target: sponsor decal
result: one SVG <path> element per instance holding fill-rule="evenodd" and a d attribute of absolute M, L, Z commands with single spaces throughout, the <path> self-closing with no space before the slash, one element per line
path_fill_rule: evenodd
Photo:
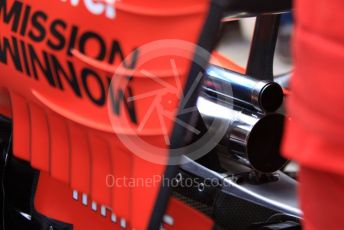
<path fill-rule="evenodd" d="M 0 34 L 0 63 L 7 65 L 12 63 L 15 70 L 36 81 L 46 81 L 50 87 L 63 91 L 67 89 L 71 90 L 77 97 L 88 100 L 93 104 L 97 106 L 105 106 L 109 99 L 111 106 L 111 111 L 114 115 L 119 116 L 123 113 L 122 108 L 128 113 L 131 122 L 135 125 L 137 121 L 135 109 L 135 102 L 127 100 L 132 94 L 130 83 L 133 79 L 131 75 L 126 76 L 127 86 L 123 88 L 114 89 L 111 85 L 112 73 L 107 74 L 103 71 L 99 71 L 85 64 L 78 72 L 74 64 L 75 58 L 72 53 L 72 50 L 77 50 L 86 55 L 88 47 L 90 43 L 96 43 L 97 50 L 93 50 L 93 59 L 113 65 L 115 63 L 121 63 L 127 69 L 135 69 L 139 55 L 139 50 L 134 48 L 129 61 L 123 51 L 121 42 L 115 39 L 110 41 L 106 40 L 102 35 L 92 31 L 81 31 L 79 26 L 70 24 L 65 20 L 58 18 L 50 18 L 46 12 L 39 10 L 35 10 L 29 5 L 19 1 L 14 1 L 10 3 L 5 0 L 0 0 L 0 20 L 2 25 L 9 27 L 12 33 L 4 34 Z M 48 50 L 38 48 L 40 43 L 44 43 Z M 97 84 L 96 88 L 89 85 L 91 81 Z M 79 4 L 79 1 L 70 0 L 71 4 Z M 64 61 L 59 58 L 57 54 L 64 55 Z M 85 0 L 85 4 L 89 2 Z"/>
<path fill-rule="evenodd" d="M 115 19 L 116 15 L 115 3 L 119 0 L 102 0 L 104 1 L 97 0 L 99 1 L 91 0 L 62 0 L 60 1 L 68 3 L 75 7 L 81 5 L 79 4 L 84 4 L 84 5 L 89 12 L 95 15 L 105 15 L 106 18 L 111 19 Z"/>
<path fill-rule="evenodd" d="M 210 109 L 208 103 L 196 99 L 202 83 L 204 69 L 208 62 L 210 55 L 208 51 L 191 42 L 175 39 L 156 40 L 124 52 L 122 41 L 115 38 L 110 40 L 95 31 L 87 30 L 67 21 L 62 18 L 53 18 L 46 12 L 34 8 L 28 4 L 18 1 L 12 1 L 0 0 L 0 26 L 9 29 L 11 33 L 0 34 L 0 64 L 7 65 L 34 81 L 45 82 L 47 86 L 55 90 L 70 92 L 80 99 L 86 100 L 95 106 L 102 107 L 107 106 L 111 125 L 118 138 L 126 148 L 142 159 L 158 164 L 180 164 L 180 156 L 185 155 L 193 159 L 197 159 L 212 151 L 227 133 L 229 125 L 229 119 L 216 119 L 206 127 L 202 127 L 198 113 L 199 108 L 209 111 L 216 111 L 216 102 Z M 71 5 L 88 4 L 89 11 L 95 14 L 106 14 L 109 2 L 73 0 L 67 0 Z M 166 72 L 157 74 L 149 69 L 144 69 L 144 65 L 155 60 L 167 60 L 171 68 Z M 134 92 L 133 84 L 138 78 L 132 76 L 136 71 L 141 75 L 141 79 L 148 79 L 158 86 L 150 90 L 149 86 L 141 88 L 141 92 Z M 184 86 L 180 80 L 190 73 L 179 72 L 178 60 L 183 60 L 196 68 L 191 68 L 193 79 Z M 162 135 L 164 139 L 164 145 L 148 142 L 146 136 Z M 178 128 L 178 132 L 186 135 L 171 137 L 171 124 Z M 111 67 L 111 71 L 91 65 L 92 61 Z M 166 146 L 169 146 L 169 161 L 166 163 L 166 156 L 160 153 L 166 152 Z M 233 116 L 228 109 L 221 117 L 229 117 Z M 139 122 L 137 116 L 138 104 L 142 113 Z M 227 88 L 225 94 L 231 95 L 231 87 Z M 174 139 L 184 144 L 181 145 L 173 143 Z M 188 87 L 187 92 L 183 93 L 183 87 Z M 91 43 L 96 48 L 89 49 Z M 80 57 L 89 58 L 87 62 Z M 23 77 L 19 75 L 10 77 Z M 117 65 L 124 68 L 116 68 Z M 145 104 L 145 100 L 150 103 Z"/>
<path fill-rule="evenodd" d="M 109 217 L 110 221 L 114 224 L 118 224 L 122 229 L 129 229 L 127 221 L 123 218 L 118 217 L 117 215 L 112 212 L 112 209 L 104 205 L 99 204 L 94 201 L 90 200 L 89 196 L 83 193 L 81 193 L 75 190 L 73 190 L 72 195 L 72 199 L 75 201 L 81 202 L 83 206 L 88 207 L 96 214 L 98 214 L 102 216 L 103 217 Z M 171 215 L 165 214 L 163 217 L 162 224 L 173 226 L 174 224 L 174 219 Z M 163 229 L 163 227 L 161 224 L 161 229 Z"/>

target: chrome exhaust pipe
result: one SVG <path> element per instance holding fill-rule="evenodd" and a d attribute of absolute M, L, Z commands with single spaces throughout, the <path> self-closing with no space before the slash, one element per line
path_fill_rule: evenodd
<path fill-rule="evenodd" d="M 222 98 L 224 100 L 233 100 L 233 104 L 242 107 L 263 112 L 269 112 L 276 111 L 281 105 L 283 101 L 283 91 L 280 85 L 274 82 L 257 80 L 241 74 L 213 65 L 207 67 L 205 79 L 203 84 L 203 88 L 206 94 L 217 97 L 218 99 Z"/>
<path fill-rule="evenodd" d="M 264 114 L 228 104 L 223 101 L 209 97 L 206 93 L 202 93 L 199 97 L 197 103 L 197 107 L 209 132 L 216 132 L 216 129 L 211 129 L 212 125 L 215 120 L 218 122 L 220 120 L 228 127 L 225 135 L 220 144 L 226 146 L 228 153 L 237 158 L 242 163 L 243 158 L 247 160 L 252 168 L 263 173 L 269 173 L 274 172 L 282 168 L 288 162 L 280 155 L 280 148 L 283 131 L 284 121 L 284 116 L 277 113 Z"/>

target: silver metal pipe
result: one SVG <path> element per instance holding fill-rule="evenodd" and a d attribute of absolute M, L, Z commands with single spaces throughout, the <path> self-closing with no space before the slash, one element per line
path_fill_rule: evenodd
<path fill-rule="evenodd" d="M 217 131 L 211 128 L 214 121 L 223 121 L 223 124 L 227 126 L 227 132 L 220 144 L 227 146 L 229 154 L 233 154 L 239 158 L 243 158 L 247 159 L 252 167 L 258 171 L 265 173 L 268 173 L 276 171 L 283 167 L 288 162 L 280 155 L 280 146 L 282 137 L 284 120 L 284 116 L 276 113 L 264 114 L 238 107 L 210 97 L 203 93 L 199 97 L 197 103 L 197 108 L 210 132 L 215 132 Z"/>
<path fill-rule="evenodd" d="M 277 110 L 283 102 L 283 91 L 279 84 L 271 81 L 265 81 L 257 80 L 248 76 L 226 69 L 213 65 L 207 67 L 205 79 L 203 85 L 203 89 L 208 95 L 217 97 L 219 99 L 229 99 L 233 100 L 233 104 L 250 109 L 253 109 L 264 112 L 272 112 Z"/>

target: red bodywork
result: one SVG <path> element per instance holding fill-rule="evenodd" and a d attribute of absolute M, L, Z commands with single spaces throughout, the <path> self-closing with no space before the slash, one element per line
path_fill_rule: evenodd
<path fill-rule="evenodd" d="M 140 131 L 132 131 L 143 120 L 148 105 L 153 102 L 150 98 L 134 105 L 135 111 L 122 100 L 121 95 L 125 97 L 156 90 L 162 87 L 157 81 L 142 74 L 141 69 L 154 73 L 154 78 L 159 78 L 174 86 L 177 84 L 170 69 L 170 59 L 175 58 L 182 88 L 185 84 L 193 55 L 194 49 L 185 51 L 183 59 L 173 55 L 147 61 L 142 61 L 140 54 L 146 51 L 139 48 L 148 43 L 166 39 L 177 39 L 196 45 L 210 6 L 209 0 L 178 0 L 170 2 L 154 0 L 127 0 L 117 1 L 113 7 L 102 2 L 84 1 L 62 1 L 58 0 L 20 1 L 9 0 L 0 2 L 0 70 L 0 114 L 13 118 L 13 151 L 15 156 L 31 163 L 32 167 L 41 171 L 41 175 L 35 201 L 36 208 L 44 215 L 75 225 L 75 229 L 113 229 L 113 224 L 93 213 L 72 199 L 72 189 L 88 195 L 89 199 L 110 208 L 117 217 L 125 219 L 130 228 L 143 229 L 147 227 L 160 187 L 160 182 L 151 187 L 123 188 L 110 187 L 106 185 L 106 176 L 122 177 L 145 178 L 163 174 L 166 166 L 145 161 L 128 150 L 119 140 L 118 135 L 135 135 L 166 150 L 159 153 L 167 161 L 168 149 L 163 136 L 166 132 L 170 134 L 174 123 L 173 119 L 165 119 L 167 130 L 161 130 L 155 114 Z M 171 199 L 167 213 L 176 216 L 175 224 L 181 229 L 191 221 L 197 229 L 208 228 L 213 224 L 209 219 L 176 200 Z M 180 91 L 169 97 L 170 102 L 168 106 L 178 108 Z M 114 77 L 126 82 L 118 88 L 112 88 L 110 81 Z M 124 125 L 118 130 L 111 125 L 111 118 Z M 186 220 L 187 215 L 192 215 L 191 219 Z"/>

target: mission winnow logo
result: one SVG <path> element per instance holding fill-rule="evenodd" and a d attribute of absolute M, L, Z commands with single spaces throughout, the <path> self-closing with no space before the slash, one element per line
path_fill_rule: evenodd
<path fill-rule="evenodd" d="M 1 26 L 6 26 L 11 30 L 12 34 L 0 34 L 0 63 L 7 65 L 12 64 L 15 70 L 34 80 L 39 81 L 43 80 L 47 82 L 50 87 L 63 91 L 67 88 L 71 89 L 74 93 L 76 97 L 85 98 L 97 106 L 105 106 L 108 99 L 111 100 L 111 105 L 113 114 L 118 116 L 121 112 L 121 104 L 124 104 L 124 108 L 129 115 L 132 123 L 136 124 L 137 121 L 134 102 L 126 99 L 133 94 L 130 83 L 133 79 L 131 75 L 126 77 L 128 83 L 125 89 L 114 89 L 111 86 L 112 73 L 108 73 L 108 77 L 104 71 L 98 71 L 85 64 L 81 69 L 77 71 L 74 65 L 75 58 L 71 52 L 73 49 L 85 54 L 88 46 L 90 42 L 96 42 L 98 50 L 92 51 L 95 55 L 91 57 L 98 61 L 107 63 L 111 65 L 115 63 L 121 63 L 128 69 L 135 69 L 139 55 L 139 49 L 133 48 L 129 61 L 124 53 L 120 41 L 116 40 L 106 40 L 101 34 L 88 30 L 80 30 L 79 26 L 71 24 L 60 18 L 50 18 L 48 14 L 41 10 L 35 10 L 28 4 L 18 1 L 14 1 L 0 0 L 0 14 Z M 63 4 L 71 3 L 71 7 L 83 3 L 90 13 L 113 19 L 115 10 L 113 5 L 87 0 L 82 1 L 76 0 L 71 0 Z M 97 83 L 99 92 L 92 92 L 92 88 L 88 85 L 90 78 Z M 62 54 L 64 58 L 63 63 L 57 56 L 57 54 Z M 48 47 L 47 51 L 36 47 Z"/>

